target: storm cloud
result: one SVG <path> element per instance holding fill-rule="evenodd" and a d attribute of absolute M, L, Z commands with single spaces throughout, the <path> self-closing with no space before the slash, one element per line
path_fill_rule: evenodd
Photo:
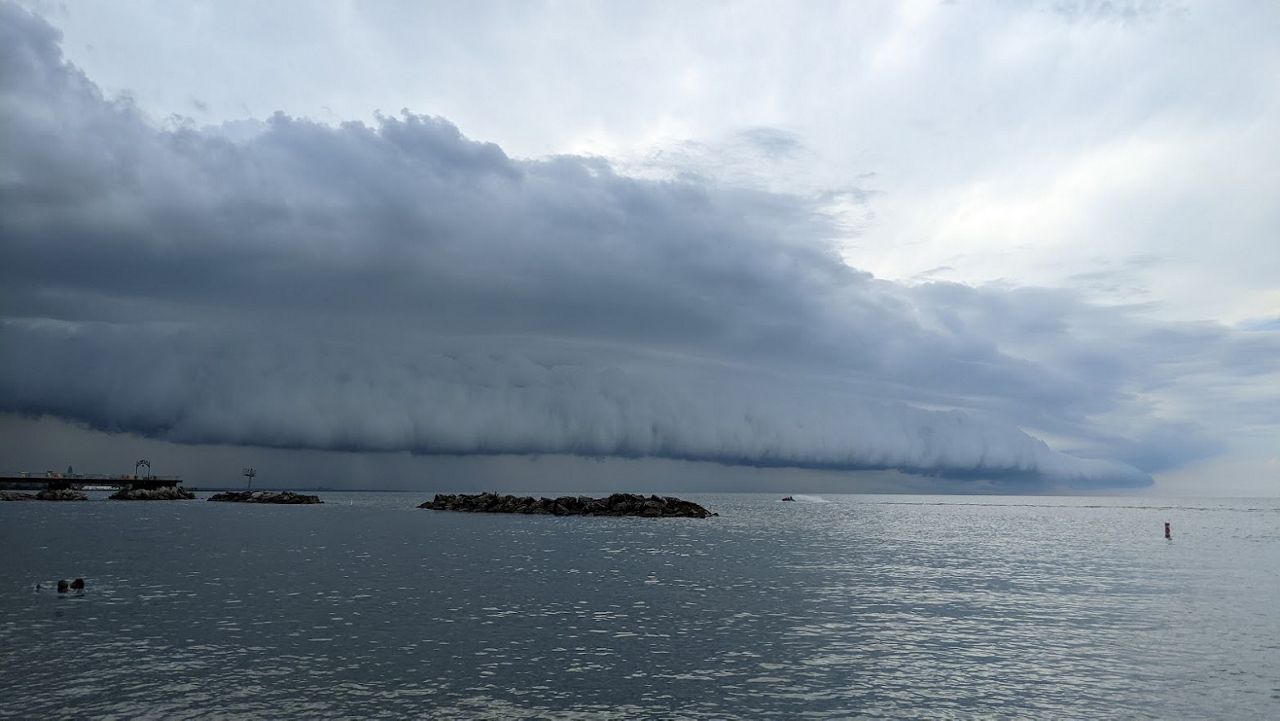
<path fill-rule="evenodd" d="M 1151 472 L 1213 454 L 1221 445 L 1214 432 L 1163 407 L 1157 399 L 1217 390 L 1211 406 L 1247 425 L 1257 394 L 1241 397 L 1239 383 L 1276 373 L 1277 334 L 1144 320 L 1140 307 L 1092 306 L 1070 290 L 889 283 L 847 266 L 833 247 L 833 220 L 818 200 L 687 175 L 666 179 L 630 178 L 599 157 L 511 158 L 496 144 L 472 141 L 447 120 L 408 112 L 334 126 L 278 114 L 231 128 L 149 118 L 125 97 L 109 97 L 61 55 L 58 32 L 34 14 L 0 4 L 0 223 L 0 276 L 4 297 L 0 336 L 0 409 L 180 442 L 432 454 L 557 454 L 684 459 L 741 465 L 895 470 L 960 479 L 1017 478 L 1035 486 L 1142 486 Z M 783 133 L 756 128 L 751 136 L 781 153 L 797 142 Z"/>

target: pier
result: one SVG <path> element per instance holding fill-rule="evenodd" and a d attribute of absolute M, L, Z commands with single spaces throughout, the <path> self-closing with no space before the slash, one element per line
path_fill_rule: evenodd
<path fill-rule="evenodd" d="M 157 489 L 181 485 L 181 478 L 177 476 L 162 476 L 131 474 L 123 474 L 114 476 L 101 474 L 71 474 L 48 471 L 43 473 L 14 473 L 0 475 L 0 490 L 57 490 L 61 489 L 90 490 L 113 490 L 125 488 Z"/>

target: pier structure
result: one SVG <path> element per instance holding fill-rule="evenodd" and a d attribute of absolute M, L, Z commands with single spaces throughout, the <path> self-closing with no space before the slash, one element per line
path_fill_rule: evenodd
<path fill-rule="evenodd" d="M 65 473 L 50 471 L 39 473 L 24 472 L 14 473 L 0 473 L 0 490 L 12 490 L 71 489 L 80 490 L 89 489 L 114 490 L 124 488 L 135 488 L 152 489 L 178 486 L 182 483 L 180 476 L 160 476 L 137 473 L 138 468 L 144 464 L 149 470 L 149 464 L 140 463 L 135 469 L 135 473 L 118 475 Z"/>

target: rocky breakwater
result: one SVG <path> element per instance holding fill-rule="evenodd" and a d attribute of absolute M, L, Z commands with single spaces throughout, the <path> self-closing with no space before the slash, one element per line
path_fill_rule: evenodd
<path fill-rule="evenodd" d="M 571 515 L 602 516 L 680 517 L 703 518 L 718 515 L 695 503 L 674 497 L 617 493 L 604 498 L 595 498 L 584 496 L 564 496 L 556 498 L 521 497 L 491 493 L 474 494 L 437 494 L 432 500 L 420 504 L 418 508 L 465 512 L 512 513 L 566 516 Z"/>
<path fill-rule="evenodd" d="M 45 489 L 40 491 L 34 496 L 35 500 L 48 501 L 84 501 L 88 500 L 87 495 L 83 492 L 66 488 L 58 489 Z"/>
<path fill-rule="evenodd" d="M 196 498 L 194 493 L 178 486 L 166 486 L 153 488 L 122 488 L 108 497 L 112 500 L 188 500 Z"/>
<path fill-rule="evenodd" d="M 300 494 L 290 491 L 234 491 L 215 494 L 206 500 L 220 502 L 257 503 L 268 504 L 320 504 L 324 502 L 317 496 Z"/>

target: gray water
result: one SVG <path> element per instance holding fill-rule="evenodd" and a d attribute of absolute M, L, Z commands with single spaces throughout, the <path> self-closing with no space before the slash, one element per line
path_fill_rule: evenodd
<path fill-rule="evenodd" d="M 778 718 L 878 717 L 909 718 L 1278 718 L 1280 714 L 1280 504 L 1275 498 L 1206 500 L 888 496 L 827 497 L 830 502 L 779 503 L 775 495 L 688 495 L 722 515 L 707 520 L 525 517 L 415 510 L 428 494 L 327 493 L 325 506 L 260 506 L 190 502 L 1 503 L 0 515 L 0 716 L 11 718 L 113 716 L 189 717 Z M 32 587 L 78 576 L 88 579 L 87 593 L 64 597 Z M 1162 538 L 1163 522 L 1173 522 L 1174 540 Z"/>

